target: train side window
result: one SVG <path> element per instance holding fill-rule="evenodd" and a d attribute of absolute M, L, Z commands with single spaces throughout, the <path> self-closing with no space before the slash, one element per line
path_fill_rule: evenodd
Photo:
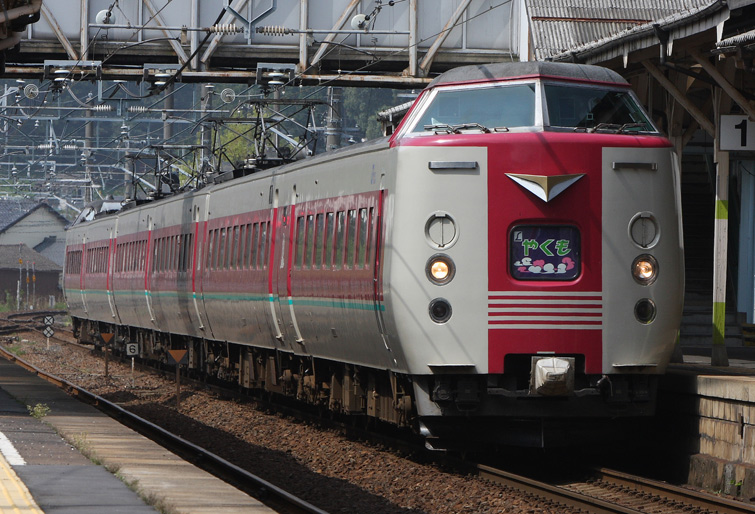
<path fill-rule="evenodd" d="M 267 265 L 267 244 L 268 242 L 267 237 L 269 225 L 269 221 L 261 223 L 260 246 L 260 253 L 258 262 L 261 268 L 265 269 Z"/>
<path fill-rule="evenodd" d="M 314 244 L 314 215 L 310 214 L 307 216 L 306 229 L 306 238 L 304 248 L 304 254 L 305 256 L 303 265 L 305 269 L 309 269 L 311 267 L 312 259 L 312 251 Z"/>
<path fill-rule="evenodd" d="M 324 230 L 325 219 L 324 214 L 321 213 L 316 215 L 315 222 L 314 246 L 313 269 L 320 269 L 322 261 Z"/>
<path fill-rule="evenodd" d="M 176 258 L 174 262 L 176 272 L 181 272 L 185 271 L 185 255 L 184 246 L 185 248 L 184 234 L 180 234 L 176 236 Z"/>
<path fill-rule="evenodd" d="M 357 268 L 362 269 L 367 263 L 368 237 L 369 234 L 368 213 L 367 208 L 361 208 L 359 211 L 359 234 L 357 262 Z"/>
<path fill-rule="evenodd" d="M 185 252 L 186 256 L 185 261 L 185 271 L 192 269 L 193 261 L 192 256 L 193 258 L 193 234 L 188 233 L 185 238 Z"/>
<path fill-rule="evenodd" d="M 341 269 L 344 262 L 344 250 L 346 235 L 346 215 L 345 211 L 338 211 L 336 218 L 336 239 L 335 260 L 334 265 L 335 269 Z"/>
<path fill-rule="evenodd" d="M 175 236 L 176 256 L 174 260 L 174 271 L 184 271 L 185 261 L 184 248 L 185 238 L 185 234 L 179 234 Z"/>
<path fill-rule="evenodd" d="M 165 238 L 160 238 L 158 243 L 159 253 L 158 267 L 157 271 L 162 272 L 165 267 L 165 252 L 166 254 Z"/>
<path fill-rule="evenodd" d="M 335 215 L 331 212 L 326 213 L 325 240 L 325 260 L 322 267 L 325 269 L 332 267 L 332 263 L 334 240 L 334 221 Z"/>
<path fill-rule="evenodd" d="M 161 239 L 162 249 L 161 272 L 165 272 L 169 270 L 170 256 L 172 249 L 170 244 L 171 238 L 169 237 L 165 237 Z"/>
<path fill-rule="evenodd" d="M 151 271 L 156 273 L 157 269 L 158 246 L 158 241 L 156 238 L 153 242 L 152 257 L 152 262 Z"/>
<path fill-rule="evenodd" d="M 232 250 L 230 262 L 230 266 L 234 269 L 240 268 L 239 264 L 240 246 L 240 226 L 236 225 L 233 229 L 233 237 Z"/>
<path fill-rule="evenodd" d="M 305 233 L 305 218 L 306 217 L 302 216 L 297 217 L 296 231 L 295 238 L 296 236 L 295 247 L 295 257 L 294 261 L 296 269 L 301 269 L 302 267 L 304 253 Z"/>
<path fill-rule="evenodd" d="M 179 234 L 177 237 L 177 252 L 178 256 L 176 264 L 176 270 L 180 272 L 186 272 L 186 234 Z"/>
<path fill-rule="evenodd" d="M 211 230 L 208 232 L 207 251 L 205 269 L 209 270 L 213 269 L 214 261 L 213 261 L 215 253 L 215 230 Z"/>
<path fill-rule="evenodd" d="M 238 260 L 239 258 L 238 267 L 240 269 L 246 269 L 248 266 L 248 247 L 247 242 L 249 238 L 248 227 L 247 223 L 240 226 L 239 255 Z"/>
<path fill-rule="evenodd" d="M 186 268 L 185 234 L 179 234 L 177 237 L 177 254 L 176 271 L 181 272 L 185 272 Z"/>
<path fill-rule="evenodd" d="M 169 236 L 168 240 L 170 249 L 169 254 L 169 258 L 168 263 L 166 267 L 168 271 L 175 271 L 177 268 L 177 252 L 178 248 L 177 243 L 177 236 Z"/>
<path fill-rule="evenodd" d="M 251 263 L 250 265 L 251 269 L 257 269 L 258 255 L 258 249 L 259 227 L 259 223 L 254 223 L 252 226 L 252 233 L 250 245 L 251 245 L 251 249 L 250 253 Z"/>
<path fill-rule="evenodd" d="M 167 236 L 162 239 L 163 249 L 163 256 L 161 266 L 161 271 L 166 272 L 170 270 L 171 264 L 171 259 L 173 250 L 172 243 L 172 236 Z"/>
<path fill-rule="evenodd" d="M 227 240 L 227 227 L 222 227 L 219 234 L 218 251 L 218 256 L 217 269 L 224 269 L 225 265 Z"/>
<path fill-rule="evenodd" d="M 357 210 L 352 209 L 348 211 L 348 231 L 346 249 L 346 260 L 345 267 L 350 268 L 354 267 L 356 257 L 357 243 Z"/>

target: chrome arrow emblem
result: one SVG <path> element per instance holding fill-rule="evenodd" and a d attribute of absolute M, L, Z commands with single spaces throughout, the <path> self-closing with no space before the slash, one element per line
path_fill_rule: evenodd
<path fill-rule="evenodd" d="M 583 174 L 576 174 L 548 176 L 506 173 L 507 176 L 536 196 L 546 202 L 550 201 L 585 175 Z"/>

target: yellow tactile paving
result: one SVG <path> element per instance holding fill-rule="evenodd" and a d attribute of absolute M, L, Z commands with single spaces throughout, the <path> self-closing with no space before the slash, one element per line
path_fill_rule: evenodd
<path fill-rule="evenodd" d="M 25 514 L 43 514 L 43 511 L 39 508 L 23 482 L 19 478 L 1 453 L 0 455 L 0 512 L 4 513 Z"/>

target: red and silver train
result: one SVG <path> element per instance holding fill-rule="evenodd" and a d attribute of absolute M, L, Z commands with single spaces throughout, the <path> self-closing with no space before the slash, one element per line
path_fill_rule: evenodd
<path fill-rule="evenodd" d="M 90 206 L 68 230 L 64 286 L 70 313 L 81 340 L 95 342 L 101 333 L 114 333 L 117 348 L 137 341 L 143 358 L 166 361 L 168 349 L 188 349 L 188 372 L 300 399 L 345 414 L 369 416 L 419 431 L 436 447 L 457 440 L 546 445 L 564 428 L 592 425 L 600 420 L 647 416 L 654 412 L 656 382 L 671 357 L 682 312 L 684 276 L 678 163 L 671 144 L 659 133 L 624 79 L 612 71 L 587 65 L 530 62 L 461 67 L 439 76 L 423 91 L 393 135 L 156 201 L 125 204 L 117 213 Z"/>

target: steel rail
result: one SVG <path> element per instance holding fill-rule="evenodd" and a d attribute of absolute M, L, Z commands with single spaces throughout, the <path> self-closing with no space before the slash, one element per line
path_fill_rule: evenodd
<path fill-rule="evenodd" d="M 555 486 L 478 463 L 476 466 L 478 475 L 482 478 L 520 491 L 524 491 L 533 495 L 570 508 L 579 509 L 595 514 L 637 514 L 645 511 L 632 509 Z"/>
<path fill-rule="evenodd" d="M 264 497 L 264 503 L 283 512 L 291 513 L 326 514 L 328 513 L 265 480 L 190 442 L 156 425 L 101 397 L 52 374 L 46 373 L 0 346 L 0 356 L 22 367 L 62 389 L 72 396 L 92 405 L 109 416 L 126 425 L 197 466 L 207 471 L 251 495 L 257 497 Z"/>
<path fill-rule="evenodd" d="M 630 474 L 605 468 L 594 469 L 594 479 L 627 489 L 658 497 L 660 501 L 683 504 L 685 510 L 701 509 L 722 514 L 742 514 L 755 512 L 755 506 L 747 503 L 717 496 L 712 494 L 672 485 L 667 483 L 635 476 Z M 555 486 L 478 463 L 476 466 L 479 477 L 516 489 L 521 490 L 558 504 L 596 514 L 638 514 L 647 512 L 647 506 L 630 507 L 608 501 L 568 489 L 564 486 Z"/>
<path fill-rule="evenodd" d="M 602 481 L 663 497 L 707 510 L 712 510 L 720 514 L 738 514 L 755 512 L 755 505 L 707 493 L 673 485 L 667 483 L 632 475 L 619 471 L 599 467 L 595 472 L 595 476 Z"/>

